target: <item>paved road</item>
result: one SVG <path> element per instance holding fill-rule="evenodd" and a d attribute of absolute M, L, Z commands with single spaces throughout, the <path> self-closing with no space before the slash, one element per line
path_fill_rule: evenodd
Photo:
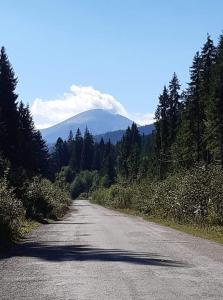
<path fill-rule="evenodd" d="M 39 227 L 22 243 L 10 251 L 6 257 L 0 257 L 0 299 L 54 299 L 104 299 L 128 299 L 223 299 L 223 246 L 188 235 L 175 230 L 144 221 L 140 218 L 128 216 L 90 203 L 84 200 L 74 201 L 68 215 L 61 221 Z"/>

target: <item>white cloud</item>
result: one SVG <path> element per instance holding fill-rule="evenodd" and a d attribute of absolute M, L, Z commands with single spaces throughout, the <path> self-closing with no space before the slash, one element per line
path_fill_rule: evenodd
<path fill-rule="evenodd" d="M 138 125 L 145 125 L 154 123 L 154 113 L 137 113 L 133 114 L 130 114 L 130 119 L 134 120 Z"/>
<path fill-rule="evenodd" d="M 39 98 L 35 99 L 31 107 L 31 111 L 37 128 L 39 129 L 48 127 L 58 123 L 66 119 L 84 111 L 92 109 L 104 109 L 112 111 L 114 113 L 120 114 L 130 118 L 137 122 L 137 124 L 143 125 L 151 123 L 153 118 L 153 114 L 139 114 L 139 113 L 132 115 L 129 114 L 121 103 L 115 99 L 112 95 L 100 92 L 92 87 L 87 87 L 72 85 L 69 92 L 64 94 L 61 98 L 52 100 L 45 100 Z"/>

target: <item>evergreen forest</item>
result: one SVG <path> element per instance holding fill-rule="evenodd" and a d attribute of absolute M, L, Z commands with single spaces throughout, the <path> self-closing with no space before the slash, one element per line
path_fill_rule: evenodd
<path fill-rule="evenodd" d="M 35 127 L 29 107 L 21 101 L 16 93 L 17 78 L 7 56 L 5 48 L 1 47 L 0 60 L 0 245 L 7 244 L 19 238 L 27 228 L 35 223 L 62 217 L 68 209 L 70 198 L 87 198 L 96 203 L 118 209 L 133 211 L 155 219 L 168 220 L 177 224 L 193 224 L 217 229 L 219 234 L 223 234 L 223 70 L 223 34 L 219 38 L 216 46 L 208 34 L 207 38 L 200 51 L 195 54 L 190 69 L 190 79 L 185 89 L 181 89 L 181 83 L 175 72 L 160 93 L 154 121 L 155 129 L 151 135 L 140 135 L 137 124 L 133 123 L 131 127 L 127 128 L 121 140 L 115 145 L 109 141 L 105 143 L 103 138 L 97 143 L 88 128 L 83 132 L 69 132 L 66 141 L 59 137 L 52 149 L 49 150 L 39 131 Z"/>

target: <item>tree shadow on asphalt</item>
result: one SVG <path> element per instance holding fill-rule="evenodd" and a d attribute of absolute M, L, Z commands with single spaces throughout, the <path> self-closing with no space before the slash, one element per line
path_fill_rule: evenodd
<path fill-rule="evenodd" d="M 64 220 L 66 221 L 61 220 L 51 221 L 44 219 L 37 219 L 39 220 L 35 220 L 42 224 L 47 225 L 53 225 L 51 224 L 58 225 L 62 225 L 60 224 L 67 225 L 92 225 L 96 223 L 84 222 L 71 222 Z"/>
<path fill-rule="evenodd" d="M 112 262 L 122 262 L 130 264 L 141 265 L 148 265 L 164 267 L 189 267 L 189 265 L 182 262 L 164 258 L 155 253 L 151 253 L 132 251 L 117 249 L 106 249 L 94 248 L 87 245 L 70 245 L 72 244 L 65 245 L 66 241 L 43 241 L 41 242 L 25 242 L 17 246 L 12 249 L 6 254 L 0 257 L 0 259 L 12 257 L 29 257 L 38 258 L 42 260 L 55 262 L 66 261 L 89 261 Z"/>

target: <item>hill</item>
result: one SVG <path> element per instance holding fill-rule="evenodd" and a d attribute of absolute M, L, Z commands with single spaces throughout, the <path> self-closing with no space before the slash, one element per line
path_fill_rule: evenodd
<path fill-rule="evenodd" d="M 41 130 L 42 136 L 46 140 L 48 144 L 56 141 L 58 137 L 65 139 L 67 138 L 70 130 L 72 130 L 75 134 L 78 128 L 79 128 L 83 134 L 87 126 L 89 130 L 93 135 L 98 135 L 103 134 L 106 132 L 111 132 L 119 130 L 124 130 L 131 125 L 133 121 L 121 115 L 113 113 L 109 111 L 101 109 L 95 109 L 86 111 L 76 115 L 66 120 L 51 127 Z"/>

